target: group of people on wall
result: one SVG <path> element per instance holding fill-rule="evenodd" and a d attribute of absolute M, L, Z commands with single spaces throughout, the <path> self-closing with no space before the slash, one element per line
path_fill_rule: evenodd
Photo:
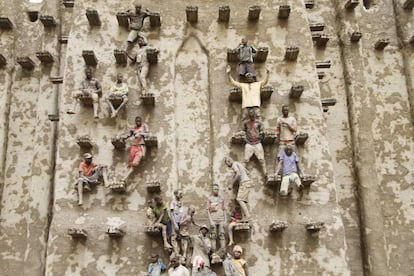
<path fill-rule="evenodd" d="M 166 271 L 172 276 L 183 276 L 190 275 L 217 275 L 212 270 L 212 264 L 222 264 L 226 276 L 249 275 L 247 261 L 242 257 L 244 248 L 234 243 L 233 231 L 238 224 L 248 224 L 251 219 L 248 206 L 250 189 L 253 185 L 247 166 L 252 157 L 256 155 L 266 180 L 268 175 L 262 142 L 264 138 L 265 132 L 260 111 L 261 101 L 260 94 L 263 87 L 267 84 L 270 70 L 266 69 L 266 77 L 262 81 L 257 80 L 254 62 L 254 56 L 257 50 L 249 44 L 247 39 L 243 38 L 236 49 L 239 57 L 238 68 L 238 82 L 231 75 L 231 67 L 227 67 L 226 72 L 232 85 L 240 89 L 242 94 L 242 129 L 245 135 L 245 143 L 243 164 L 228 157 L 223 161 L 234 173 L 229 185 L 238 186 L 237 193 L 229 219 L 225 201 L 219 194 L 220 186 L 214 182 L 212 192 L 207 201 L 207 214 L 209 225 L 196 223 L 194 219 L 195 208 L 183 205 L 183 192 L 179 190 L 174 191 L 174 197 L 167 206 L 162 196 L 158 194 L 148 201 L 146 212 L 148 227 L 156 228 L 162 233 L 164 247 L 170 254 L 170 261 L 168 267 L 164 265 L 157 252 L 151 254 L 147 274 L 151 276 L 156 276 Z M 282 116 L 278 118 L 275 130 L 279 144 L 277 157 L 276 173 L 281 175 L 280 196 L 288 196 L 292 185 L 296 186 L 301 198 L 303 186 L 301 182 L 303 175 L 295 144 L 297 126 L 296 119 L 289 115 L 289 106 L 282 105 Z M 145 18 L 149 16 L 149 10 L 143 10 L 141 4 L 136 2 L 133 10 L 128 11 L 130 30 L 127 41 L 126 51 L 131 61 L 137 64 L 137 72 L 142 94 L 148 90 L 146 78 L 148 74 L 149 63 L 146 56 L 147 40 L 141 33 Z M 76 185 L 79 206 L 83 204 L 83 192 L 92 190 L 93 186 L 102 183 L 107 187 L 109 186 L 106 166 L 95 164 L 91 152 L 86 152 L 78 168 L 79 175 Z M 133 126 L 123 139 L 133 138 L 133 143 L 129 150 L 128 169 L 122 181 L 126 182 L 146 154 L 145 137 L 149 132 L 149 127 L 138 115 Z M 68 114 L 75 114 L 79 100 L 87 96 L 92 99 L 94 117 L 99 119 L 99 98 L 102 94 L 102 87 L 98 80 L 92 77 L 92 70 L 87 69 L 85 78 L 81 83 L 80 88 L 72 93 L 75 102 L 73 108 L 67 111 Z M 124 83 L 122 74 L 118 74 L 116 81 L 111 88 L 106 98 L 110 111 L 110 117 L 114 118 L 128 102 L 128 85 Z M 199 230 L 198 234 L 190 235 L 190 224 L 196 225 Z M 137 51 L 130 54 L 134 41 L 138 41 Z M 113 98 L 118 98 L 118 104 L 114 105 Z"/>

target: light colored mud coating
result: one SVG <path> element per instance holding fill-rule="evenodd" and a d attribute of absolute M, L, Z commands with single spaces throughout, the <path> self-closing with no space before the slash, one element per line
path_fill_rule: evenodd
<path fill-rule="evenodd" d="M 265 186 L 258 162 L 249 164 L 253 186 L 249 195 L 249 204 L 254 230 L 251 241 L 244 235 L 235 234 L 235 241 L 243 246 L 251 275 L 414 275 L 412 263 L 414 177 L 413 126 L 412 48 L 408 43 L 413 22 L 412 11 L 402 10 L 403 1 L 372 1 L 369 9 L 364 8 L 362 0 L 354 10 L 345 11 L 343 1 L 315 1 L 314 9 L 306 9 L 302 0 L 289 1 L 291 12 L 288 20 L 277 20 L 279 3 L 262 0 L 252 3 L 237 1 L 158 1 L 141 1 L 143 7 L 161 13 L 161 27 L 151 28 L 146 21 L 143 31 L 151 45 L 159 49 L 158 64 L 151 65 L 148 80 L 149 91 L 155 94 L 155 107 L 144 106 L 139 97 L 139 83 L 134 66 L 116 66 L 113 50 L 125 47 L 128 32 L 117 24 L 116 12 L 132 8 L 132 1 L 75 1 L 75 8 L 65 8 L 61 1 L 50 0 L 34 5 L 22 0 L 12 2 L 0 0 L 0 17 L 7 17 L 13 22 L 14 30 L 0 32 L 0 48 L 8 63 L 0 72 L 0 138 L 4 142 L 0 149 L 1 202 L 0 217 L 0 265 L 4 275 L 137 275 L 146 270 L 149 252 L 158 251 L 166 264 L 169 256 L 163 251 L 161 237 L 150 237 L 143 232 L 145 219 L 144 205 L 150 197 L 145 188 L 145 182 L 158 180 L 167 203 L 172 197 L 174 188 L 184 189 L 184 204 L 196 206 L 196 222 L 207 223 L 206 202 L 213 182 L 218 182 L 229 209 L 236 194 L 235 188 L 228 185 L 231 174 L 222 159 L 228 155 L 239 161 L 243 158 L 243 147 L 229 144 L 230 136 L 240 129 L 241 104 L 227 101 L 230 86 L 226 73 L 226 49 L 236 47 L 242 37 L 247 37 L 251 45 L 269 47 L 269 55 L 265 64 L 255 64 L 259 79 L 263 79 L 266 65 L 271 71 L 269 83 L 275 90 L 270 100 L 262 104 L 261 113 L 266 128 L 274 128 L 283 104 L 288 104 L 292 115 L 297 118 L 299 129 L 309 134 L 309 140 L 298 150 L 305 173 L 313 174 L 318 178 L 301 202 L 278 199 L 276 190 Z M 84 197 L 84 206 L 78 207 L 74 185 L 83 150 L 75 143 L 78 136 L 89 135 L 93 143 L 94 162 L 108 165 L 111 181 L 119 180 L 126 170 L 128 148 L 120 151 L 113 148 L 111 138 L 128 130 L 140 114 L 158 139 L 158 148 L 152 148 L 131 177 L 125 194 L 115 194 L 100 185 Z M 93 50 L 98 60 L 94 75 L 102 84 L 104 97 L 120 72 L 130 87 L 129 103 L 116 119 L 112 119 L 102 97 L 99 120 L 92 119 L 92 108 L 82 106 L 76 115 L 67 115 L 65 111 L 72 106 L 72 94 L 84 77 L 85 65 L 81 50 Z M 309 23 L 325 23 L 324 32 L 330 39 L 325 49 L 314 48 Z M 39 20 L 31 23 L 26 13 L 36 9 L 40 15 L 52 15 L 57 21 L 56 28 L 45 28 Z M 317 237 L 310 236 L 303 225 L 310 221 L 324 221 L 326 226 Z M 102 23 L 100 27 L 90 27 L 85 14 L 87 8 L 97 9 Z M 267 228 L 275 219 L 288 221 L 289 227 L 281 234 L 270 233 Z M 72 240 L 67 231 L 69 227 L 84 228 L 89 235 L 85 241 Z M 185 9 L 188 4 L 198 6 L 198 23 L 186 23 Z M 302 83 L 306 89 L 299 100 L 290 100 L 288 94 L 293 83 Z M 285 48 L 298 45 L 300 51 L 297 62 L 283 61 Z M 48 66 L 41 64 L 34 53 L 46 50 L 52 53 L 56 62 Z M 33 71 L 24 70 L 15 61 L 18 56 L 28 56 L 37 64 Z M 330 60 L 333 67 L 324 70 L 326 77 L 318 81 L 315 61 Z M 218 23 L 218 7 L 227 3 L 231 10 L 229 23 Z M 275 154 L 277 146 L 265 146 L 265 155 L 269 171 L 273 172 Z M 105 234 L 106 227 L 120 227 L 127 232 L 122 239 L 114 240 Z M 258 22 L 247 22 L 248 7 L 255 4 L 262 8 Z M 326 113 L 322 113 L 321 98 L 334 97 L 339 102 Z M 382 51 L 375 51 L 374 44 L 380 38 L 389 38 L 391 43 Z M 359 43 L 351 44 L 349 37 L 354 30 L 364 34 Z M 63 84 L 52 84 L 48 77 L 63 76 Z M 59 122 L 48 121 L 48 114 L 59 114 Z M 68 44 L 58 44 L 60 35 L 69 36 Z M 197 229 L 191 228 L 191 234 L 197 233 Z"/>

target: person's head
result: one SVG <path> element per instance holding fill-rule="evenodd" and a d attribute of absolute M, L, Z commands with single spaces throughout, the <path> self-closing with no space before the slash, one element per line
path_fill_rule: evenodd
<path fill-rule="evenodd" d="M 137 127 L 141 126 L 142 122 L 142 118 L 140 116 L 136 116 L 135 119 L 136 126 L 139 126 Z"/>
<path fill-rule="evenodd" d="M 283 105 L 282 107 L 282 111 L 283 117 L 288 117 L 289 112 L 289 108 L 288 105 Z"/>
<path fill-rule="evenodd" d="M 254 77 L 252 73 L 249 72 L 245 74 L 245 78 L 246 82 L 250 83 L 253 82 L 254 82 Z"/>
<path fill-rule="evenodd" d="M 248 118 L 251 120 L 255 120 L 256 115 L 254 110 L 255 109 L 252 108 L 248 109 Z"/>
<path fill-rule="evenodd" d="M 85 75 L 87 79 L 91 79 L 92 77 L 92 70 L 89 68 L 88 67 L 85 71 Z"/>
<path fill-rule="evenodd" d="M 163 199 L 161 195 L 155 195 L 154 197 L 154 201 L 157 206 L 161 206 L 163 203 Z"/>
<path fill-rule="evenodd" d="M 158 253 L 154 253 L 154 252 L 150 254 L 150 261 L 151 263 L 155 263 L 157 262 L 159 258 L 159 254 Z"/>
<path fill-rule="evenodd" d="M 214 182 L 212 189 L 213 195 L 217 196 L 219 192 L 219 184 L 215 183 Z"/>
<path fill-rule="evenodd" d="M 232 166 L 234 161 L 233 160 L 233 159 L 229 157 L 225 157 L 224 161 L 227 166 L 230 167 Z"/>
<path fill-rule="evenodd" d="M 93 157 L 91 153 L 85 153 L 83 156 L 85 163 L 89 164 L 93 161 L 92 160 Z"/>
<path fill-rule="evenodd" d="M 247 45 L 248 40 L 246 39 L 248 38 L 243 37 L 241 40 L 241 44 L 243 45 Z"/>
<path fill-rule="evenodd" d="M 147 45 L 147 40 L 143 37 L 139 37 L 137 41 L 139 46 L 142 47 Z"/>
<path fill-rule="evenodd" d="M 233 251 L 233 255 L 235 259 L 240 259 L 243 252 L 243 250 L 241 246 L 237 245 L 236 244 L 233 248 L 232 253 Z"/>
<path fill-rule="evenodd" d="M 204 237 L 209 231 L 209 230 L 206 224 L 204 224 L 200 226 L 199 231 Z"/>
<path fill-rule="evenodd" d="M 134 8 L 135 6 L 135 11 L 137 14 L 141 12 L 142 5 L 137 1 L 136 3 L 135 1 Z"/>
<path fill-rule="evenodd" d="M 123 75 L 120 73 L 118 73 L 117 76 L 117 83 L 122 83 L 123 81 Z"/>
<path fill-rule="evenodd" d="M 177 201 L 178 199 L 178 201 L 182 199 L 183 195 L 183 194 L 182 190 L 178 189 L 174 191 L 174 195 L 176 199 Z"/>
<path fill-rule="evenodd" d="M 171 266 L 175 268 L 179 266 L 180 264 L 179 260 L 179 256 L 173 253 L 174 254 L 171 254 L 170 258 L 170 262 Z"/>
<path fill-rule="evenodd" d="M 293 150 L 292 146 L 288 145 L 285 147 L 285 152 L 287 156 L 291 156 L 291 155 L 293 151 Z"/>
<path fill-rule="evenodd" d="M 147 201 L 147 207 L 153 208 L 154 206 L 154 201 L 155 200 L 151 199 Z"/>

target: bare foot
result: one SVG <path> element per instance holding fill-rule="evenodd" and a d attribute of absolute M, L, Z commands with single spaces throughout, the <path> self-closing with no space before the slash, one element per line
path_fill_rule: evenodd
<path fill-rule="evenodd" d="M 231 241 L 228 243 L 228 246 L 232 246 L 234 243 L 235 242 Z"/>

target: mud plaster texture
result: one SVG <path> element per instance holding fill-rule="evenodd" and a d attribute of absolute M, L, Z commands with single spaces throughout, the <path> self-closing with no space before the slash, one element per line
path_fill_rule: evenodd
<path fill-rule="evenodd" d="M 143 32 L 151 45 L 159 49 L 158 63 L 150 67 L 148 82 L 150 92 L 155 93 L 155 106 L 144 106 L 139 97 L 140 87 L 134 65 L 120 66 L 115 63 L 113 49 L 124 48 L 128 32 L 117 23 L 116 12 L 132 8 L 132 1 L 75 1 L 74 8 L 66 8 L 61 1 L 45 1 L 41 5 L 19 0 L 11 2 L 0 0 L 0 15 L 13 21 L 13 29 L 0 31 L 0 52 L 7 60 L 7 65 L 0 69 L 0 134 L 2 139 L 0 166 L 1 207 L 0 212 L 0 265 L 3 275 L 138 275 L 146 270 L 149 252 L 158 251 L 166 264 L 169 256 L 163 251 L 161 238 L 144 234 L 145 203 L 151 196 L 144 185 L 149 181 L 159 181 L 166 202 L 171 201 L 174 189 L 181 188 L 184 192 L 184 205 L 196 207 L 196 221 L 207 224 L 206 201 L 214 182 L 218 183 L 229 210 L 234 204 L 235 188 L 228 185 L 232 175 L 222 159 L 229 155 L 240 162 L 243 157 L 243 146 L 230 144 L 230 137 L 240 128 L 241 106 L 228 100 L 230 84 L 225 73 L 227 48 L 234 48 L 245 35 L 254 46 L 270 48 L 266 63 L 255 64 L 259 79 L 263 79 L 266 66 L 271 72 L 269 84 L 274 90 L 271 99 L 262 103 L 261 111 L 265 127 L 273 130 L 283 104 L 288 104 L 292 115 L 296 117 L 300 131 L 309 133 L 309 139 L 299 150 L 304 171 L 318 177 L 300 203 L 296 201 L 296 192 L 287 200 L 280 199 L 275 188 L 267 187 L 257 161 L 250 162 L 249 168 L 254 185 L 248 197 L 254 230 L 251 241 L 246 235 L 235 234 L 235 241 L 242 245 L 252 275 L 413 275 L 414 182 L 413 125 L 413 48 L 409 43 L 413 22 L 412 11 L 402 9 L 403 1 L 363 1 L 353 10 L 345 10 L 343 1 L 316 1 L 313 9 L 306 9 L 302 1 L 277 2 L 271 1 L 168 1 L 141 1 L 144 8 L 161 13 L 161 27 L 151 28 L 146 21 Z M 126 194 L 115 194 L 101 185 L 84 197 L 85 205 L 78 207 L 74 184 L 83 151 L 76 143 L 77 136 L 89 135 L 93 142 L 94 162 L 108 165 L 110 182 L 118 180 L 126 173 L 127 151 L 115 150 L 110 142 L 113 136 L 126 133 L 140 114 L 158 139 L 158 148 L 152 148 L 131 177 Z M 83 50 L 93 50 L 98 60 L 94 75 L 102 84 L 104 97 L 120 71 L 130 88 L 129 103 L 116 119 L 111 119 L 104 98 L 100 99 L 100 119 L 94 121 L 91 108 L 82 106 L 75 115 L 67 115 L 65 111 L 73 105 L 71 94 L 84 77 Z M 323 32 L 331 38 L 325 48 L 318 48 L 312 43 L 311 23 L 325 23 Z M 31 23 L 26 11 L 38 11 L 40 15 L 53 15 L 58 25 L 53 28 L 45 28 L 39 20 Z M 303 226 L 310 221 L 323 221 L 326 227 L 316 237 L 308 234 Z M 96 8 L 103 24 L 99 27 L 91 27 L 85 15 L 86 8 Z M 264 146 L 268 171 L 274 171 L 276 145 Z M 290 226 L 281 234 L 272 233 L 267 230 L 273 220 L 287 220 Z M 108 226 L 122 227 L 127 233 L 122 239 L 112 240 L 104 233 Z M 69 227 L 83 228 L 89 233 L 85 241 L 74 240 L 66 233 Z M 186 23 L 185 9 L 187 5 L 198 6 L 198 23 Z M 48 51 L 55 57 L 52 65 L 41 64 L 34 54 L 39 51 Z M 297 62 L 284 61 L 285 49 L 296 45 L 300 50 Z M 218 6 L 230 5 L 230 22 L 218 23 Z M 306 88 L 299 100 L 289 99 L 290 87 L 298 82 Z M 262 8 L 259 21 L 247 21 L 248 7 L 256 4 Z M 24 70 L 15 60 L 27 55 L 36 63 L 33 71 Z M 290 4 L 291 12 L 287 21 L 276 18 L 281 4 Z M 321 98 L 336 98 L 337 104 L 324 113 L 321 104 Z M 374 44 L 385 37 L 391 42 L 384 50 L 374 50 Z M 315 62 L 330 60 L 332 65 L 330 69 L 315 69 Z M 363 33 L 359 43 L 350 43 L 350 34 L 355 31 Z M 53 84 L 49 77 L 63 76 L 63 84 Z M 59 115 L 59 122 L 48 121 L 48 115 Z M 69 36 L 67 44 L 58 43 L 61 36 Z M 219 276 L 224 274 L 220 267 L 213 267 Z M 318 79 L 317 71 L 325 72 L 324 79 Z M 236 78 L 235 67 L 232 63 L 232 75 Z"/>

